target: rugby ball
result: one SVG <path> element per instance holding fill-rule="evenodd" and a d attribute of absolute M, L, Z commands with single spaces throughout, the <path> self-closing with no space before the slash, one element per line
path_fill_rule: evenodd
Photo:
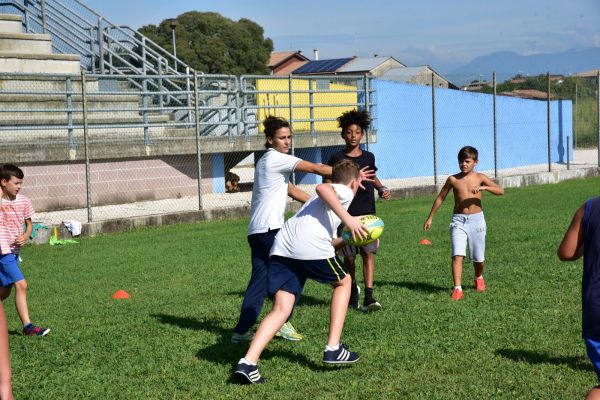
<path fill-rule="evenodd" d="M 363 246 L 373 242 L 377 240 L 382 234 L 384 230 L 384 223 L 381 218 L 374 215 L 365 215 L 360 218 L 360 222 L 367 227 L 368 235 L 364 239 L 356 238 L 356 240 L 353 240 L 351 231 L 345 226 L 342 231 L 342 237 L 345 242 L 352 245 L 359 246 Z"/>

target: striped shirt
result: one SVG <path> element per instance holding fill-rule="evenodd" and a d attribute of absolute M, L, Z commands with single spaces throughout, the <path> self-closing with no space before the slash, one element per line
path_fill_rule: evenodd
<path fill-rule="evenodd" d="M 25 196 L 18 194 L 13 201 L 2 197 L 0 208 L 0 251 L 2 255 L 13 253 L 18 254 L 20 250 L 20 246 L 15 243 L 17 237 L 24 233 L 23 225 L 26 219 L 32 218 L 34 214 L 34 209 L 29 199 Z"/>

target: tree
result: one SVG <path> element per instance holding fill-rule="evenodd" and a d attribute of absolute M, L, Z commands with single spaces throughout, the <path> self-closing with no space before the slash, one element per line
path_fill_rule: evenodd
<path fill-rule="evenodd" d="M 237 22 L 213 12 L 202 12 L 192 11 L 177 16 L 176 41 L 177 57 L 193 68 L 204 73 L 241 75 L 246 74 L 265 74 L 269 71 L 267 65 L 270 54 L 273 49 L 273 41 L 269 38 L 264 38 L 264 32 L 263 28 L 251 20 L 243 18 Z M 167 50 L 172 51 L 172 35 L 170 25 L 171 19 L 165 19 L 158 25 L 145 25 L 139 31 Z"/>

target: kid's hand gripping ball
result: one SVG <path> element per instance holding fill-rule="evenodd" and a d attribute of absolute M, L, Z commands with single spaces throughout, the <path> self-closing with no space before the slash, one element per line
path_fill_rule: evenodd
<path fill-rule="evenodd" d="M 364 239 L 356 238 L 356 240 L 353 239 L 351 231 L 346 227 L 343 228 L 341 236 L 346 243 L 356 246 L 363 246 L 373 242 L 377 240 L 382 234 L 384 230 L 384 223 L 381 218 L 374 215 L 365 215 L 360 218 L 360 223 L 367 227 L 368 235 Z"/>

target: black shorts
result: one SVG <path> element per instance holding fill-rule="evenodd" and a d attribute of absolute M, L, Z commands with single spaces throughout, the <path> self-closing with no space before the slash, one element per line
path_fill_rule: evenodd
<path fill-rule="evenodd" d="M 268 292 L 271 296 L 279 290 L 283 290 L 297 295 L 301 294 L 303 288 L 305 283 L 308 278 L 315 280 L 321 283 L 331 284 L 342 281 L 348 273 L 338 255 L 328 259 L 308 260 L 301 260 L 278 256 L 271 256 L 269 261 L 268 274 Z"/>

